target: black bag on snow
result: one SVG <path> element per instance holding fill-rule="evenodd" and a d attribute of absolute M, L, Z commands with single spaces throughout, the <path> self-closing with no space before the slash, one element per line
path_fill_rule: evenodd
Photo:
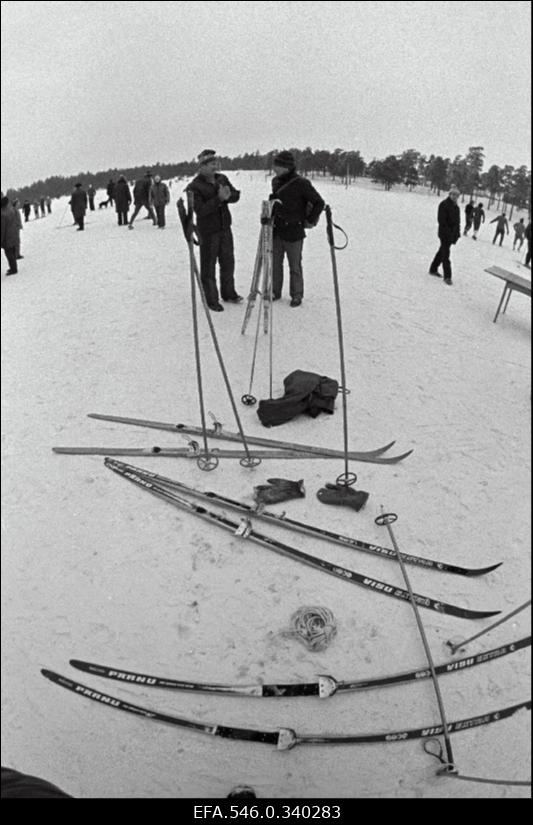
<path fill-rule="evenodd" d="M 267 427 L 277 426 L 286 422 L 301 414 L 305 413 L 314 418 L 322 412 L 333 413 L 335 400 L 340 386 L 336 380 L 310 372 L 296 370 L 287 376 L 284 380 L 285 395 L 279 399 L 271 399 L 259 401 L 257 413 L 263 425 Z"/>

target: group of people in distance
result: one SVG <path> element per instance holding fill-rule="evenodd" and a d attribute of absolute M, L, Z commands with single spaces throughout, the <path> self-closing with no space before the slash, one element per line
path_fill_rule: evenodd
<path fill-rule="evenodd" d="M 132 230 L 135 219 L 143 206 L 147 211 L 153 225 L 161 229 L 165 228 L 166 223 L 165 216 L 166 207 L 170 200 L 170 193 L 167 184 L 162 181 L 158 174 L 152 179 L 151 171 L 147 171 L 144 176 L 136 181 L 133 187 L 133 197 L 128 183 L 124 175 L 120 175 L 117 182 L 110 180 L 107 186 L 107 200 L 102 202 L 101 206 L 114 205 L 119 226 L 127 226 Z M 76 183 L 69 202 L 74 220 L 78 227 L 78 231 L 83 230 L 86 212 L 88 207 L 91 211 L 95 211 L 95 189 L 91 186 L 85 191 L 80 182 Z M 128 220 L 128 212 L 133 201 L 134 211 Z"/>
<path fill-rule="evenodd" d="M 452 271 L 450 259 L 450 248 L 461 238 L 460 223 L 460 209 L 457 203 L 460 193 L 457 187 L 452 186 L 446 199 L 439 204 L 438 211 L 438 234 L 440 242 L 439 248 L 429 268 L 429 274 L 438 277 L 442 277 L 447 286 L 452 284 Z M 472 199 L 465 208 L 465 227 L 463 235 L 467 237 L 470 227 L 474 226 L 473 239 L 477 241 L 477 234 L 481 225 L 485 220 L 485 215 L 481 201 L 476 207 Z M 515 236 L 513 248 L 519 243 L 518 250 L 520 250 L 525 239 L 527 243 L 527 252 L 524 266 L 530 267 L 531 255 L 531 220 L 526 227 L 522 218 L 514 224 Z M 499 237 L 501 247 L 505 233 L 509 234 L 509 226 L 505 211 L 489 222 L 497 224 L 493 242 L 494 245 Z M 443 276 L 437 268 L 442 264 Z"/>

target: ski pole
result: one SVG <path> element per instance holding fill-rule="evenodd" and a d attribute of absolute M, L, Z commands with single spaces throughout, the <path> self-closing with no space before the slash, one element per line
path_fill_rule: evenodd
<path fill-rule="evenodd" d="M 446 644 L 450 649 L 452 654 L 462 650 L 471 642 L 479 638 L 489 632 L 496 627 L 504 623 L 532 604 L 530 599 L 512 611 L 508 614 L 491 625 L 487 628 L 479 632 L 468 639 L 464 640 L 457 638 L 447 641 Z"/>
<path fill-rule="evenodd" d="M 381 515 L 375 519 L 375 523 L 380 526 L 386 526 L 401 569 L 402 575 L 407 589 L 429 665 L 442 723 L 446 751 L 447 761 L 443 772 L 451 773 L 456 771 L 448 726 L 437 676 L 431 652 L 425 631 L 418 609 L 400 550 L 398 546 L 391 525 L 399 518 L 393 513 L 385 513 L 382 504 L 381 509 Z"/>

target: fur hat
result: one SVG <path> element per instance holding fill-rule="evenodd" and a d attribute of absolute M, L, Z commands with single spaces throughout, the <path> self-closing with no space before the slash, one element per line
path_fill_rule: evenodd
<path fill-rule="evenodd" d="M 296 164 L 293 154 L 289 151 L 284 150 L 275 155 L 273 160 L 273 164 L 277 166 L 283 167 L 289 169 L 293 169 Z"/>
<path fill-rule="evenodd" d="M 198 161 L 200 165 L 207 163 L 216 159 L 216 151 L 211 149 L 204 149 L 198 156 Z"/>

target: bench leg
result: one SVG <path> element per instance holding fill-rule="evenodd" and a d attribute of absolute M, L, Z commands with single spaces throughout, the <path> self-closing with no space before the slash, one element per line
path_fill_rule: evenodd
<path fill-rule="evenodd" d="M 492 323 L 496 323 L 498 317 L 500 313 L 506 294 L 508 288 L 506 283 L 504 287 L 498 307 L 495 316 Z"/>
<path fill-rule="evenodd" d="M 507 287 L 508 291 L 507 298 L 504 305 L 502 312 L 502 314 L 506 312 L 510 298 L 512 292 L 512 288 L 508 285 Z"/>

